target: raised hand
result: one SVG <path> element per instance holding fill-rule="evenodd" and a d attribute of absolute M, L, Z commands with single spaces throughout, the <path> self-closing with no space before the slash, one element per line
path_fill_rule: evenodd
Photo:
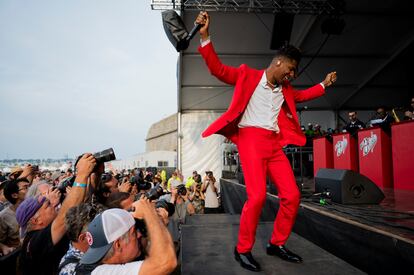
<path fill-rule="evenodd" d="M 325 79 L 322 83 L 323 83 L 325 87 L 329 87 L 330 86 L 335 82 L 336 82 L 337 78 L 336 71 L 330 73 L 328 73 Z"/>
<path fill-rule="evenodd" d="M 78 175 L 89 177 L 95 167 L 96 163 L 96 160 L 93 155 L 89 153 L 85 153 L 81 158 L 77 164 L 77 167 Z"/>
<path fill-rule="evenodd" d="M 197 17 L 195 23 L 202 25 L 203 25 L 199 31 L 201 38 L 203 41 L 208 39 L 209 35 L 209 28 L 210 18 L 207 12 L 203 11 L 201 11 Z"/>

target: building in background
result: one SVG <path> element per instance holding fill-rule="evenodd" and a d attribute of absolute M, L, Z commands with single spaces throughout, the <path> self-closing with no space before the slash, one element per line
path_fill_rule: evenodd
<path fill-rule="evenodd" d="M 177 114 L 174 114 L 162 120 L 151 125 L 150 129 L 148 131 L 146 139 L 146 152 L 159 151 L 177 151 Z"/>

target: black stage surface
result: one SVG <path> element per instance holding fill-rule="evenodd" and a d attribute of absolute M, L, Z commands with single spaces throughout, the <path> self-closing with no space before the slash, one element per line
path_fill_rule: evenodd
<path fill-rule="evenodd" d="M 239 263 L 234 260 L 233 253 L 234 248 L 237 238 L 240 215 L 218 214 L 212 214 L 210 215 L 196 215 L 189 218 L 187 224 L 182 226 L 181 274 L 251 274 L 253 273 L 240 267 Z M 263 271 L 259 274 L 287 274 L 291 275 L 300 274 L 330 274 L 366 274 L 349 264 L 296 234 L 292 234 L 287 244 L 287 246 L 304 258 L 304 262 L 300 264 L 286 262 L 274 256 L 268 256 L 265 251 L 266 244 L 271 233 L 273 226 L 273 222 L 261 222 L 258 227 L 257 232 L 256 243 L 252 252 L 256 259 L 261 265 Z"/>
<path fill-rule="evenodd" d="M 364 272 L 371 274 L 411 274 L 414 266 L 414 192 L 403 191 L 383 190 L 386 197 L 380 205 L 351 205 L 329 204 L 321 205 L 318 199 L 311 197 L 313 190 L 313 180 L 309 180 L 302 185 L 302 200 L 297 219 L 293 231 L 300 236 Z M 244 202 L 246 198 L 245 186 L 232 179 L 221 179 L 221 192 L 223 199 L 223 206 L 226 213 L 235 215 L 240 214 Z M 261 222 L 273 221 L 278 209 L 278 199 L 276 195 L 269 193 L 261 215 Z M 288 246 L 295 252 L 297 244 L 301 250 L 302 244 L 296 242 Z M 256 246 L 261 247 L 266 240 L 258 239 Z M 305 261 L 309 260 L 305 251 L 298 250 L 303 254 Z M 269 185 L 268 191 L 273 193 L 274 189 Z M 269 234 L 262 238 L 269 238 Z M 292 237 L 293 242 L 297 237 Z"/>

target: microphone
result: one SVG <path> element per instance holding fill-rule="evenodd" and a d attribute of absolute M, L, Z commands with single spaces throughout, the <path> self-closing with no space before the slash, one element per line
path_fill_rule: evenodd
<path fill-rule="evenodd" d="M 187 41 L 190 41 L 194 36 L 203 26 L 202 24 L 195 23 L 193 28 L 192 29 L 189 33 L 187 37 L 186 38 Z"/>

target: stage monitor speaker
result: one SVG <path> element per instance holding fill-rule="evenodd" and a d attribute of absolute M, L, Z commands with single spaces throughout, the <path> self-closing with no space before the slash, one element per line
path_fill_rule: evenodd
<path fill-rule="evenodd" d="M 365 176 L 351 170 L 331 169 L 319 169 L 315 178 L 315 189 L 316 193 L 326 193 L 332 200 L 334 202 L 342 204 L 379 204 L 385 197 L 382 191 L 369 179 Z"/>
<path fill-rule="evenodd" d="M 275 50 L 276 50 L 285 44 L 289 43 L 293 25 L 294 19 L 295 14 L 285 13 L 276 13 L 274 16 L 274 20 L 272 33 L 270 49 Z"/>

